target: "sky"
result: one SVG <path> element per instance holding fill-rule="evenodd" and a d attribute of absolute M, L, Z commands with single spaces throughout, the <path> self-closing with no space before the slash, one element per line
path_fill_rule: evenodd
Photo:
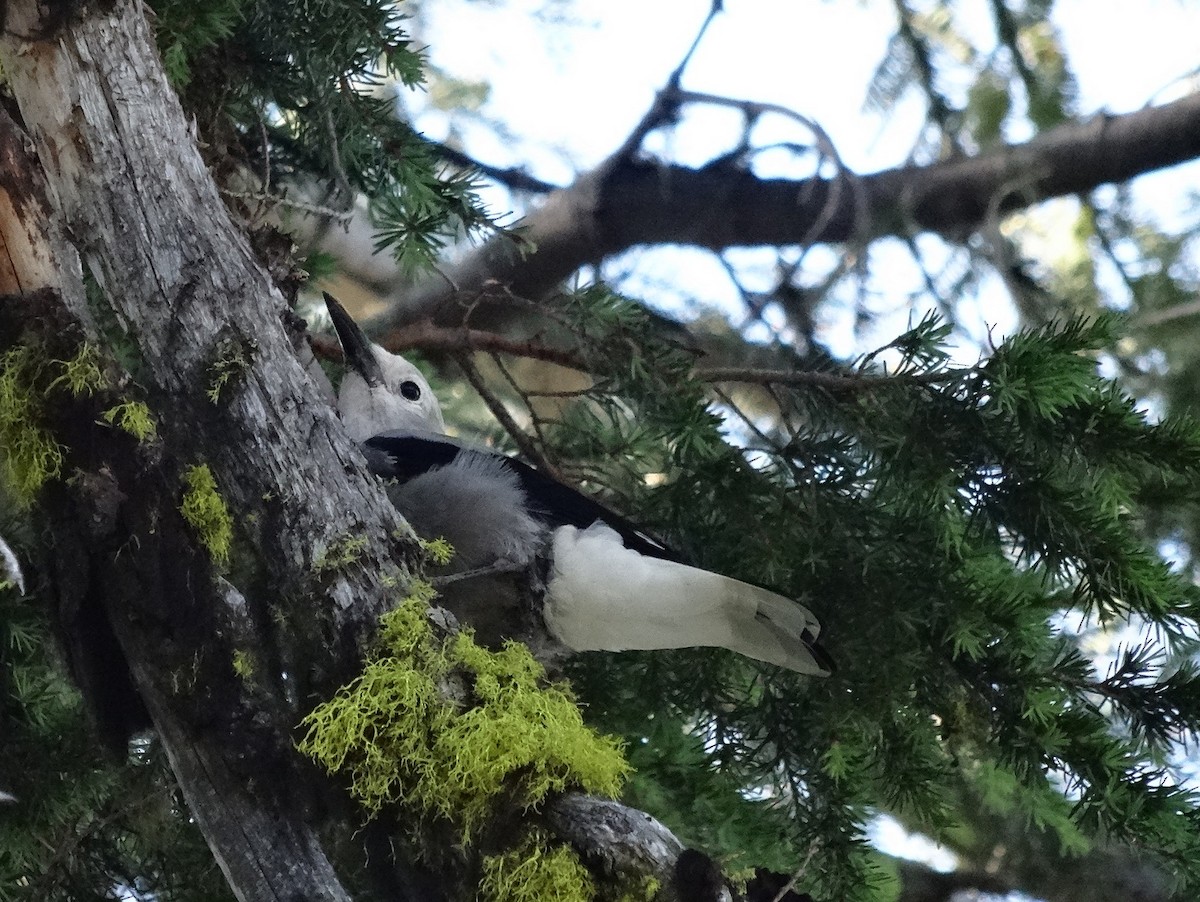
<path fill-rule="evenodd" d="M 555 3 L 544 0 L 439 0 L 425 5 L 422 38 L 429 43 L 432 64 L 456 77 L 490 86 L 482 113 L 506 125 L 507 134 L 427 107 L 416 118 L 418 129 L 443 140 L 454 127 L 470 155 L 493 166 L 521 166 L 542 179 L 565 185 L 616 149 L 646 110 L 691 43 L 710 6 L 708 0 L 577 0 Z M 865 173 L 904 163 L 924 120 L 920 99 L 912 95 L 885 119 L 863 109 L 866 86 L 894 28 L 892 4 L 878 0 L 727 0 L 693 57 L 682 81 L 685 89 L 783 105 L 821 123 L 850 169 Z M 1166 102 L 1200 86 L 1200 4 L 1184 0 L 1058 0 L 1054 16 L 1079 87 L 1078 109 L 1083 115 L 1131 112 L 1146 104 Z M 684 248 L 633 252 L 614 266 L 638 265 L 625 287 L 686 318 L 694 297 L 737 320 L 741 303 L 724 269 L 709 254 Z M 732 147 L 739 135 L 740 116 L 730 110 L 693 112 L 671 133 L 651 136 L 646 148 L 686 165 L 700 165 Z M 1188 196 L 1200 191 L 1200 162 L 1139 178 L 1134 200 L 1168 229 L 1198 218 Z M 890 852 L 918 857 L 943 870 L 954 866 L 953 856 L 885 819 L 874 827 L 873 841 Z M 992 282 L 973 301 L 980 336 L 993 326 L 1001 336 L 1016 322 L 1002 285 Z M 919 285 L 919 275 L 900 248 L 881 243 L 874 261 L 899 298 Z M 852 312 L 825 310 L 820 335 L 836 354 L 862 351 L 853 333 Z M 982 47 L 992 40 L 987 0 L 960 2 L 961 23 Z M 1039 208 L 1044 243 L 1068 227 L 1073 201 L 1059 201 Z M 762 140 L 805 141 L 807 132 L 778 116 L 763 123 Z M 907 306 L 898 302 L 896 317 L 880 317 L 875 336 L 881 344 L 906 327 Z M 771 268 L 774 252 L 746 250 L 727 255 L 753 273 L 756 266 Z M 816 266 L 830 265 L 836 249 L 813 254 Z M 762 174 L 787 175 L 787 160 L 763 163 L 781 167 Z M 488 198 L 503 209 L 508 200 L 501 192 Z M 1007 136 L 1013 141 L 1028 137 L 1018 131 Z"/>

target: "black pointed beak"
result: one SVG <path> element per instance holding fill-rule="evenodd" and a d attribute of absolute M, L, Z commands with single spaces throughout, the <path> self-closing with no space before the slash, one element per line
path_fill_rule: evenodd
<path fill-rule="evenodd" d="M 346 363 L 363 377 L 371 387 L 383 384 L 382 370 L 369 341 L 358 325 L 337 300 L 327 292 L 323 292 L 325 302 L 344 353 Z"/>

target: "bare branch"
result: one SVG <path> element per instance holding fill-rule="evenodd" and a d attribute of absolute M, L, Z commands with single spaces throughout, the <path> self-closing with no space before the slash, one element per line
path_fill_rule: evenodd
<path fill-rule="evenodd" d="M 504 186 L 512 190 L 534 194 L 547 194 L 556 190 L 560 190 L 561 186 L 538 179 L 522 169 L 515 167 L 502 168 L 484 163 L 471 157 L 462 151 L 442 143 L 420 136 L 438 157 L 458 167 L 475 170 Z"/>
<path fill-rule="evenodd" d="M 539 360 L 586 372 L 587 366 L 578 356 L 569 351 L 547 345 L 532 339 L 517 339 L 494 332 L 463 327 L 439 326 L 424 320 L 391 331 L 380 339 L 379 344 L 395 354 L 411 350 L 451 353 L 472 352 L 498 353 L 518 357 Z M 310 341 L 317 356 L 329 360 L 341 360 L 343 356 L 340 345 L 334 337 L 326 335 L 311 335 Z"/>
<path fill-rule="evenodd" d="M 711 383 L 738 382 L 768 385 L 802 385 L 822 389 L 835 394 L 844 394 L 874 389 L 904 380 L 922 384 L 931 384 L 960 377 L 957 373 L 874 375 L 854 373 L 835 373 L 806 370 L 766 369 L 753 369 L 729 367 L 698 367 L 692 372 L 695 378 Z"/>
<path fill-rule="evenodd" d="M 562 478 L 557 469 L 544 456 L 536 445 L 516 422 L 503 403 L 488 387 L 468 355 L 462 354 L 455 358 L 470 383 L 483 400 L 493 415 L 513 440 L 526 458 L 546 474 L 558 479 Z"/>
<path fill-rule="evenodd" d="M 1055 128 L 1025 144 L 1006 146 L 972 158 L 958 158 L 925 166 L 911 165 L 856 177 L 856 191 L 837 191 L 842 175 L 801 180 L 762 179 L 738 166 L 719 165 L 695 169 L 616 156 L 566 190 L 556 192 L 523 223 L 524 233 L 538 249 L 528 254 L 505 239 L 491 240 L 445 271 L 449 281 L 467 295 L 493 279 L 525 297 L 542 298 L 581 266 L 641 244 L 679 243 L 719 250 L 732 247 L 865 240 L 874 236 L 934 231 L 958 239 L 979 228 L 990 214 L 1004 214 L 1049 198 L 1081 193 L 1200 156 L 1200 92 L 1168 104 L 1123 115 L 1101 115 Z M 397 304 L 370 324 L 377 333 L 431 312 L 443 322 L 462 321 L 445 283 L 434 279 L 397 293 Z"/>

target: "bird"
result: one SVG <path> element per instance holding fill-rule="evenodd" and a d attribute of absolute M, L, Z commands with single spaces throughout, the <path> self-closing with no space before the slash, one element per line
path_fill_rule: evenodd
<path fill-rule="evenodd" d="M 389 499 L 420 537 L 445 539 L 454 550 L 455 572 L 464 575 L 520 569 L 546 559 L 545 583 L 540 618 L 551 638 L 570 652 L 649 650 L 720 646 L 754 659 L 803 674 L 825 677 L 833 671 L 833 661 L 818 641 L 821 625 L 811 611 L 795 600 L 756 585 L 691 566 L 666 545 L 602 503 L 514 457 L 448 436 L 440 405 L 425 376 L 410 361 L 371 342 L 338 301 L 326 292 L 325 301 L 347 365 L 337 394 L 336 407 L 346 432 L 360 447 L 372 473 L 387 480 Z M 489 590 L 469 604 L 470 617 L 451 611 L 478 629 L 495 597 Z"/>
<path fill-rule="evenodd" d="M 19 595 L 24 595 L 25 591 L 24 577 L 17 557 L 2 535 L 0 535 L 0 588 L 11 586 L 15 588 Z"/>

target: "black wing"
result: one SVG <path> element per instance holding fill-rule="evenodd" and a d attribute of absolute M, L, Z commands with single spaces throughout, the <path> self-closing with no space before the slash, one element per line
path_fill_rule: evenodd
<path fill-rule="evenodd" d="M 431 469 L 449 464 L 461 453 L 479 454 L 500 459 L 517 476 L 534 515 L 554 528 L 568 524 L 584 530 L 599 519 L 620 535 L 626 547 L 644 555 L 684 563 L 677 554 L 621 516 L 602 504 L 517 459 L 488 450 L 466 446 L 446 436 L 395 432 L 377 435 L 364 442 L 364 451 L 373 472 L 381 476 L 407 481 Z"/>

